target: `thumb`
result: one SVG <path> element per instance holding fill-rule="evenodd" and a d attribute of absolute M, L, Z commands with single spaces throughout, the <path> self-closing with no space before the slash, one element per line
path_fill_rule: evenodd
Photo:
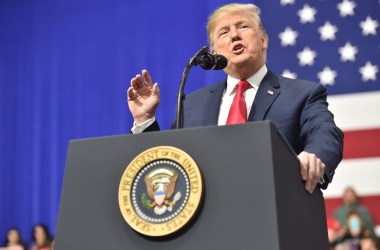
<path fill-rule="evenodd" d="M 152 88 L 152 92 L 157 95 L 158 95 L 160 91 L 159 90 L 158 83 L 155 83 Z"/>

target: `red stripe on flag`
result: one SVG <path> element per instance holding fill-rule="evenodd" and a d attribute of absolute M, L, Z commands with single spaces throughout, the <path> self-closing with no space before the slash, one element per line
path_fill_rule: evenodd
<path fill-rule="evenodd" d="M 359 130 L 355 131 L 344 131 L 345 136 L 344 141 L 344 149 L 343 158 L 346 159 L 358 158 L 375 157 L 380 157 L 380 128 L 378 129 Z"/>
<path fill-rule="evenodd" d="M 359 196 L 359 202 L 365 207 L 366 207 L 370 214 L 371 214 L 374 225 L 380 225 L 380 195 L 374 195 L 370 196 Z M 333 217 L 333 214 L 336 209 L 342 205 L 342 199 L 340 198 L 325 198 L 325 202 L 326 214 L 329 217 Z"/>

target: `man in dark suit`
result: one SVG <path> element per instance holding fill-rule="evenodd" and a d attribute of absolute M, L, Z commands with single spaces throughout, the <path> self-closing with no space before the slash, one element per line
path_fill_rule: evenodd
<path fill-rule="evenodd" d="M 268 37 L 260 19 L 260 11 L 258 7 L 252 4 L 228 4 L 216 10 L 209 18 L 207 29 L 210 46 L 213 53 L 224 55 L 228 60 L 227 66 L 224 70 L 228 78 L 214 85 L 205 87 L 186 96 L 184 104 L 184 128 L 209 125 L 224 125 L 243 121 L 234 120 L 237 114 L 232 115 L 237 103 L 241 110 L 239 115 L 248 121 L 272 120 L 299 156 L 301 177 L 305 182 L 305 189 L 311 194 L 319 182 L 321 188 L 326 188 L 331 181 L 335 170 L 342 158 L 343 142 L 343 134 L 334 122 L 333 116 L 329 110 L 326 100 L 327 93 L 325 88 L 319 84 L 307 81 L 290 79 L 274 74 L 265 66 Z M 135 122 L 132 132 L 137 133 L 145 131 L 159 130 L 158 124 L 155 120 L 155 112 L 159 102 L 159 90 L 157 82 L 154 85 L 148 72 L 144 69 L 141 74 L 131 79 L 131 86 L 128 90 L 128 103 Z M 240 86 L 245 86 L 243 91 Z"/>

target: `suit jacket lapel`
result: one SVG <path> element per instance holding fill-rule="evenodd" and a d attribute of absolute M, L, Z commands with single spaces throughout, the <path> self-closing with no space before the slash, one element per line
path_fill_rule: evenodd
<path fill-rule="evenodd" d="M 275 74 L 268 70 L 268 71 L 261 83 L 255 97 L 248 119 L 248 121 L 257 121 L 264 120 L 267 113 L 272 104 L 277 97 L 280 93 L 280 86 L 278 81 L 278 77 Z"/>
<path fill-rule="evenodd" d="M 207 111 L 207 114 L 204 114 L 204 125 L 217 125 L 218 123 L 218 119 L 220 108 L 221 103 L 224 91 L 227 83 L 227 82 L 226 78 L 213 87 L 209 89 L 209 92 L 207 97 L 206 98 L 206 108 L 203 110 Z"/>

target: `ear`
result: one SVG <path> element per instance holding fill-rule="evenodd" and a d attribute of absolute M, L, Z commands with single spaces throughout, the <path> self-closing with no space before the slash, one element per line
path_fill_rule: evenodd
<path fill-rule="evenodd" d="M 264 38 L 261 38 L 262 45 L 263 49 L 267 49 L 268 47 L 268 40 Z"/>

